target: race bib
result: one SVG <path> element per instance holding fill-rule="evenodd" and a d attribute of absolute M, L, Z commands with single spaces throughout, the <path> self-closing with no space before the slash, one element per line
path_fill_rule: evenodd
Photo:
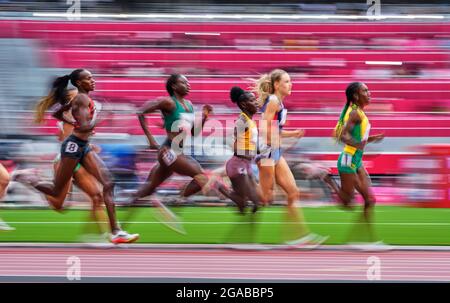
<path fill-rule="evenodd" d="M 168 166 L 169 166 L 175 162 L 177 158 L 177 156 L 175 152 L 171 149 L 168 149 L 162 152 L 162 159 L 164 163 Z"/>
<path fill-rule="evenodd" d="M 75 142 L 69 141 L 66 146 L 65 151 L 67 153 L 76 153 L 78 151 L 79 147 Z"/>
<path fill-rule="evenodd" d="M 238 169 L 238 173 L 241 175 L 247 175 L 247 170 L 245 168 L 241 167 L 239 168 Z"/>
<path fill-rule="evenodd" d="M 341 159 L 341 166 L 346 167 L 351 167 L 352 163 L 352 155 L 345 153 L 344 153 Z"/>

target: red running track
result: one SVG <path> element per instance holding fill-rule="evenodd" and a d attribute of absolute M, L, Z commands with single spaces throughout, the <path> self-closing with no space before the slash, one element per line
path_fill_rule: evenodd
<path fill-rule="evenodd" d="M 378 258 L 380 267 L 379 276 L 381 281 L 450 281 L 450 251 L 401 251 L 379 252 L 323 251 L 274 250 L 258 251 L 242 251 L 218 249 L 119 249 L 45 248 L 0 248 L 0 276 L 3 282 L 8 281 L 8 277 L 56 277 L 65 278 L 69 267 L 67 259 L 74 255 L 80 259 L 81 278 L 118 278 L 122 279 L 137 278 L 146 278 L 153 281 L 176 279 L 187 281 L 199 279 L 236 281 L 236 279 L 282 281 L 367 281 L 367 272 L 375 273 L 369 269 L 374 264 L 369 261 Z"/>

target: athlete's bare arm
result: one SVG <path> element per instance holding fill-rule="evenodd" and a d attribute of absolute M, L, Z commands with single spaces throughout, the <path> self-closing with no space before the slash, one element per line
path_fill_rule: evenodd
<path fill-rule="evenodd" d="M 384 135 L 382 132 L 381 134 L 373 135 L 374 136 L 369 136 L 368 141 L 368 143 L 377 143 L 383 140 L 385 136 Z"/>
<path fill-rule="evenodd" d="M 303 129 L 291 130 L 284 130 L 284 128 L 281 132 L 282 139 L 283 138 L 290 138 L 294 137 L 296 138 L 300 138 L 304 136 L 305 132 Z"/>
<path fill-rule="evenodd" d="M 159 145 L 149 130 L 148 125 L 145 118 L 145 114 L 154 113 L 152 112 L 160 111 L 165 114 L 169 113 L 175 109 L 174 101 L 168 98 L 164 97 L 156 100 L 157 101 L 152 101 L 148 102 L 141 107 L 137 112 L 138 118 L 141 126 L 149 142 L 150 148 L 154 149 L 158 149 Z"/>
<path fill-rule="evenodd" d="M 70 102 L 60 107 L 56 111 L 52 113 L 52 116 L 56 119 L 65 123 L 72 124 L 75 122 L 67 120 L 63 113 L 67 111 L 72 107 L 72 104 Z"/>
<path fill-rule="evenodd" d="M 213 112 L 213 110 L 212 106 L 207 104 L 208 105 L 204 105 L 202 109 L 202 116 L 201 125 L 196 125 L 194 124 L 191 130 L 191 135 L 194 136 L 198 136 L 201 132 L 203 129 L 205 123 L 208 119 L 210 114 L 214 113 Z"/>
<path fill-rule="evenodd" d="M 72 102 L 72 114 L 75 120 L 78 122 L 79 126 L 77 129 L 78 132 L 89 132 L 93 130 L 97 122 L 94 119 L 90 120 L 90 108 L 89 110 L 90 101 L 89 97 L 85 94 L 78 94 Z"/>

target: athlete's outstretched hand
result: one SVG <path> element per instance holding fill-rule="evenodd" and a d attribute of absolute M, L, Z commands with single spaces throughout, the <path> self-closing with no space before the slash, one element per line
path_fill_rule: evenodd
<path fill-rule="evenodd" d="M 369 137 L 368 142 L 373 143 L 377 143 L 383 140 L 385 136 L 382 132 L 381 134 L 374 135 Z"/>
<path fill-rule="evenodd" d="M 295 135 L 296 138 L 302 138 L 305 134 L 305 130 L 301 129 L 299 129 L 294 132 L 296 132 Z"/>
<path fill-rule="evenodd" d="M 213 113 L 213 107 L 211 105 L 207 104 L 205 104 L 202 108 L 202 114 L 205 120 L 209 117 L 209 115 Z"/>

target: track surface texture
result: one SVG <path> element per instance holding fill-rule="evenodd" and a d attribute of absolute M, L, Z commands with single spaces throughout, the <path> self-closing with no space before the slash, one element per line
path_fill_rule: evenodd
<path fill-rule="evenodd" d="M 254 282 L 359 281 L 379 280 L 384 281 L 450 281 L 450 251 L 444 247 L 434 249 L 425 247 L 403 248 L 386 251 L 356 251 L 341 247 L 323 247 L 317 250 L 282 249 L 273 247 L 262 249 L 257 246 L 204 247 L 200 246 L 122 246 L 111 248 L 88 248 L 74 245 L 66 247 L 62 244 L 49 246 L 0 246 L 0 282 L 48 282 L 52 281 L 69 282 L 68 274 L 73 273 L 73 265 L 79 266 L 79 282 Z"/>

